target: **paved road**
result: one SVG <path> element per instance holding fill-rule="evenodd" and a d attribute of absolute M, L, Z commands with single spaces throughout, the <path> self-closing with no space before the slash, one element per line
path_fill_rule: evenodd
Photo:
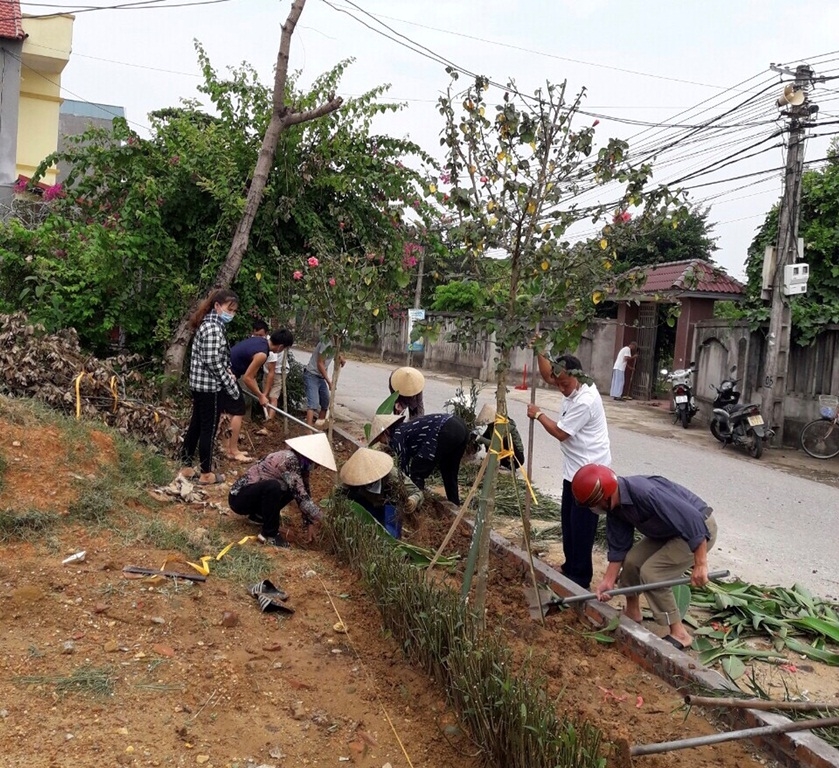
<path fill-rule="evenodd" d="M 778 452 L 778 459 L 756 461 L 729 448 L 723 451 L 701 424 L 686 430 L 672 426 L 672 418 L 666 413 L 638 404 L 606 402 L 615 471 L 621 474 L 661 474 L 692 489 L 714 507 L 720 531 L 718 544 L 710 560 L 714 568 L 726 568 L 750 582 L 789 586 L 796 582 L 827 598 L 839 600 L 839 575 L 835 516 L 839 515 L 839 489 L 824 482 L 816 482 L 800 475 L 814 475 L 796 452 Z M 338 416 L 368 421 L 388 392 L 387 379 L 394 366 L 349 361 L 339 377 Z M 560 495 L 562 482 L 562 457 L 558 443 L 537 426 L 533 454 L 533 480 L 543 492 Z M 444 411 L 444 403 L 461 383 L 458 377 L 426 372 L 424 396 L 427 413 Z M 517 424 L 527 447 L 528 423 L 525 408 L 531 394 L 509 388 L 508 411 Z M 557 392 L 539 389 L 536 400 L 549 415 L 558 413 L 561 395 Z M 495 386 L 487 386 L 480 392 L 479 403 L 494 401 Z M 821 473 L 834 473 L 836 468 L 822 463 Z M 462 381 L 467 391 L 471 382 Z"/>

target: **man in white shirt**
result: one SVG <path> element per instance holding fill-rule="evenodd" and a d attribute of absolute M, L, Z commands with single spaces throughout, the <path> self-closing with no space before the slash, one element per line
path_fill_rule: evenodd
<path fill-rule="evenodd" d="M 622 399 L 625 381 L 625 374 L 627 366 L 630 360 L 634 361 L 637 356 L 637 346 L 634 341 L 621 348 L 614 363 L 610 392 L 611 397 L 615 400 Z"/>
<path fill-rule="evenodd" d="M 561 419 L 555 423 L 534 404 L 528 406 L 528 417 L 539 421 L 548 433 L 559 440 L 563 456 L 563 491 L 561 505 L 561 521 L 565 561 L 561 568 L 562 573 L 585 590 L 589 590 L 593 574 L 592 552 L 598 519 L 588 508 L 580 506 L 573 496 L 571 483 L 576 472 L 584 465 L 594 463 L 606 466 L 611 466 L 610 443 L 603 404 L 596 385 L 584 383 L 581 362 L 573 355 L 561 355 L 552 362 L 540 354 L 538 358 L 539 371 L 545 381 L 557 387 L 564 396 Z"/>

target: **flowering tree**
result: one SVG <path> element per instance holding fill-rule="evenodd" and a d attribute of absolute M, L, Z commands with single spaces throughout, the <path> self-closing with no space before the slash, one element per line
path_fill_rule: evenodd
<path fill-rule="evenodd" d="M 614 138 L 595 151 L 595 128 L 599 121 L 577 126 L 582 92 L 570 98 L 565 84 L 548 84 L 530 96 L 519 93 L 511 82 L 498 105 L 493 108 L 484 97 L 491 83 L 479 76 L 455 97 L 452 85 L 438 105 L 445 122 L 442 141 L 447 151 L 446 167 L 440 178 L 443 190 L 431 187 L 440 204 L 452 210 L 455 223 L 448 234 L 451 241 L 474 258 L 479 276 L 488 251 L 500 252 L 507 263 L 508 280 L 489 293 L 483 305 L 461 319 L 457 332 L 459 341 L 468 341 L 482 334 L 494 334 L 499 353 L 496 363 L 497 413 L 506 417 L 506 379 L 512 349 L 530 346 L 537 328 L 542 331 L 535 342 L 536 348 L 574 349 L 597 305 L 615 279 L 611 270 L 616 256 L 612 242 L 617 226 L 627 223 L 632 208 L 648 220 L 665 217 L 674 199 L 666 189 L 646 190 L 651 168 L 647 164 L 633 165 L 626 142 Z M 478 528 L 483 532 L 470 553 L 470 575 L 479 551 L 485 564 L 498 456 L 491 450 L 479 504 Z M 572 244 L 566 233 L 573 224 L 587 220 L 600 230 L 598 239 Z M 479 566 L 477 601 L 482 606 L 485 583 Z M 603 187 L 598 201 L 585 204 L 585 194 Z M 500 450 L 500 439 L 496 435 L 492 448 Z M 502 436 L 507 427 L 501 422 L 498 431 Z"/>
<path fill-rule="evenodd" d="M 350 340 L 366 340 L 371 334 L 378 317 L 382 319 L 391 305 L 405 303 L 412 270 L 418 263 L 418 245 L 412 242 L 399 243 L 398 238 L 380 242 L 375 246 L 358 241 L 347 227 L 342 227 L 338 250 L 322 241 L 312 243 L 312 248 L 318 255 L 303 256 L 290 274 L 294 292 L 292 299 L 295 307 L 314 314 L 314 322 L 319 326 L 321 339 L 329 341 L 329 353 L 338 361 L 342 350 Z M 329 419 L 329 431 L 331 436 L 335 398 L 341 369 L 336 363 L 331 381 Z"/>

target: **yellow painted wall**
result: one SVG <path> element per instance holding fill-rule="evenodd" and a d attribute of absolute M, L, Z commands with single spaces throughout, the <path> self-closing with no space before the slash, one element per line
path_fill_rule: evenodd
<path fill-rule="evenodd" d="M 17 146 L 17 172 L 30 178 L 43 159 L 57 149 L 59 117 L 59 111 L 62 100 L 60 93 L 61 74 L 70 57 L 74 16 L 65 15 L 51 18 L 39 18 L 23 17 L 23 27 L 28 36 L 23 44 Z M 53 166 L 41 180 L 47 184 L 54 184 L 57 171 Z"/>

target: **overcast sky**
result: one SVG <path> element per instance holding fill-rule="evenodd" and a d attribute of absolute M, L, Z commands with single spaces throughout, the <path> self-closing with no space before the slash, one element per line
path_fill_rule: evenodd
<path fill-rule="evenodd" d="M 345 76 L 341 95 L 356 95 L 383 83 L 391 84 L 391 97 L 408 105 L 401 113 L 382 119 L 377 129 L 398 136 L 408 136 L 438 156 L 441 120 L 434 103 L 449 82 L 443 65 L 364 27 L 361 21 L 407 44 L 406 38 L 463 68 L 504 82 L 513 77 L 521 91 L 567 79 L 571 90 L 587 89 L 584 109 L 602 115 L 597 136 L 626 138 L 639 153 L 680 139 L 656 164 L 655 181 L 666 182 L 703 169 L 717 159 L 730 165 L 683 182 L 687 187 L 777 168 L 785 162 L 782 138 L 769 136 L 784 124 L 774 103 L 782 88 L 782 76 L 769 70 L 770 63 L 811 63 L 817 75 L 839 76 L 839 2 L 832 0 L 785 2 L 778 0 L 638 0 L 632 3 L 609 0 L 371 0 L 308 0 L 292 44 L 292 69 L 300 71 L 304 85 L 345 57 L 356 59 Z M 290 8 L 291 0 L 158 0 L 144 8 L 76 13 L 72 57 L 61 79 L 65 98 L 123 106 L 136 130 L 147 135 L 147 113 L 197 96 L 199 80 L 193 40 L 201 41 L 217 70 L 248 61 L 270 84 L 279 41 L 280 27 Z M 742 278 L 746 251 L 764 215 L 781 193 L 781 174 L 768 173 L 692 189 L 691 200 L 709 202 L 719 248 L 714 258 L 733 275 Z M 817 84 L 810 98 L 820 105 L 819 122 L 839 121 L 839 79 Z M 736 125 L 687 137 L 689 126 L 699 125 L 751 98 L 721 122 Z M 830 137 L 818 136 L 807 142 L 806 160 L 823 158 Z M 38 15 L 58 9 L 23 2 L 24 13 Z M 839 123 L 813 128 L 812 134 L 836 133 Z M 106 6 L 139 0 L 91 0 L 91 5 Z M 82 9 L 68 0 L 56 0 L 66 10 Z M 735 156 L 760 152 L 748 160 Z M 165 8 L 194 2 L 193 7 Z"/>

